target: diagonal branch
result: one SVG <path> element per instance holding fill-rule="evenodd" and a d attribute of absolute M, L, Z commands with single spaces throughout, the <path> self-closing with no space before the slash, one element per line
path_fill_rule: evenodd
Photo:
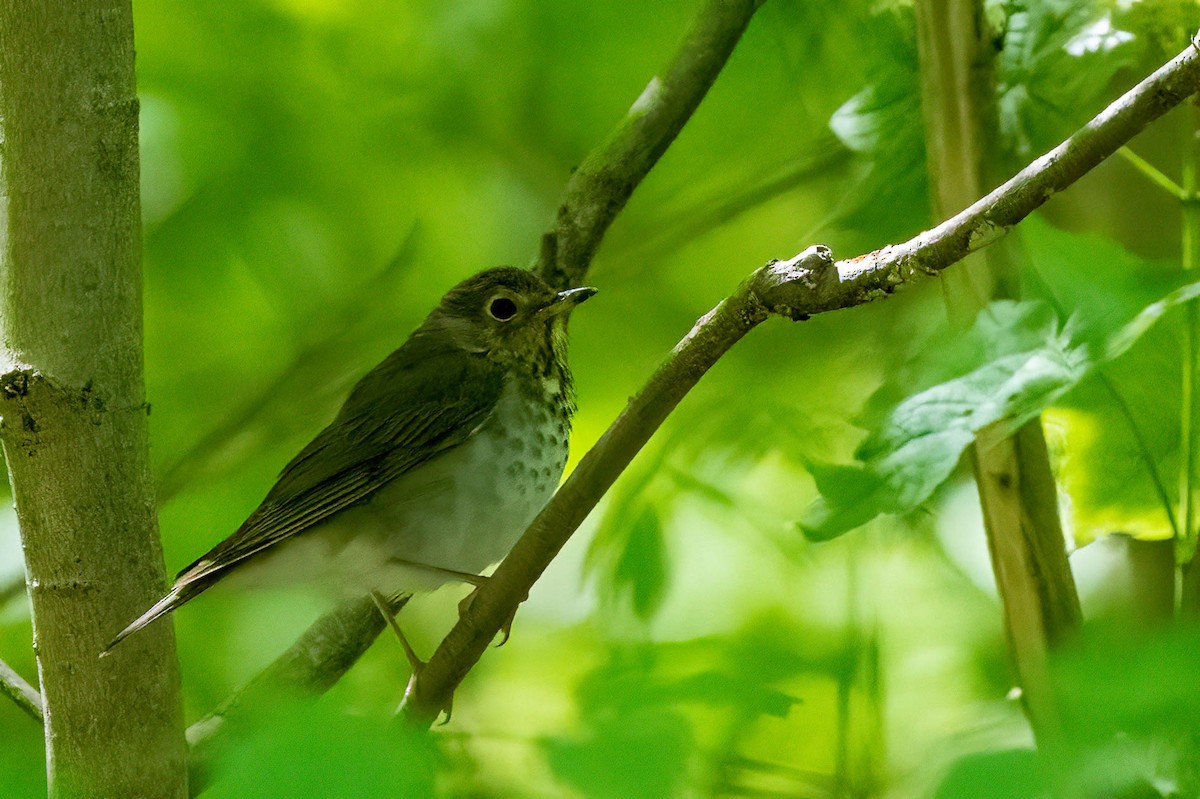
<path fill-rule="evenodd" d="M 577 284 L 584 277 L 605 233 L 634 191 L 676 137 L 713 84 L 753 16 L 765 0 L 706 0 L 676 53 L 661 76 L 654 76 L 626 115 L 601 145 L 591 151 L 571 176 L 553 230 L 545 234 L 535 270 L 553 286 L 566 287 Z"/>
<path fill-rule="evenodd" d="M 1016 224 L 1113 153 L 1137 133 L 1200 88 L 1200 51 L 1191 46 L 1104 110 L 1077 133 L 961 213 L 910 241 L 835 263 L 827 247 L 813 246 L 791 260 L 771 263 L 755 271 L 736 291 L 696 324 L 568 478 L 487 583 L 480 587 L 473 602 L 411 685 L 402 708 L 406 717 L 422 725 L 430 724 L 556 554 L 673 409 L 714 363 L 750 330 L 773 314 L 801 321 L 814 314 L 852 307 L 888 296 L 900 287 L 941 271 L 1002 237 Z"/>
<path fill-rule="evenodd" d="M 0 659 L 0 692 L 10 698 L 22 710 L 39 722 L 43 722 L 43 704 L 41 696 L 22 676 Z"/>

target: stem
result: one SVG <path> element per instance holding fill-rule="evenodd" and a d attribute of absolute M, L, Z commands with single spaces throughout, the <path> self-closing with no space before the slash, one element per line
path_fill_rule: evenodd
<path fill-rule="evenodd" d="M 979 432 L 970 456 L 1016 680 L 1022 691 L 1023 705 L 1040 745 L 1056 741 L 1060 724 L 1050 677 L 1046 670 L 1049 649 L 1078 629 L 1081 617 L 1078 595 L 1066 556 L 1065 542 L 1057 505 L 1057 491 L 1047 453 L 1040 418 L 1035 418 L 1009 437 L 998 426 Z M 989 165 L 987 157 L 996 129 L 993 37 L 981 1 L 918 0 L 915 6 L 918 24 L 933 214 L 940 216 L 969 204 L 982 191 Z M 968 327 L 982 309 L 996 299 L 1017 297 L 1020 288 L 1014 270 L 994 248 L 967 259 L 963 266 L 942 276 L 948 316 L 958 327 Z"/>
<path fill-rule="evenodd" d="M 1194 188 L 1190 190 L 1180 186 L 1146 160 L 1137 155 L 1130 147 L 1126 146 L 1119 149 L 1117 153 L 1133 166 L 1142 175 L 1152 183 L 1158 186 L 1181 202 L 1187 202 L 1194 192 Z M 1187 181 L 1187 168 L 1185 164 L 1184 173 L 1184 180 Z"/>
<path fill-rule="evenodd" d="M 1200 354 L 1200 308 L 1195 301 L 1184 305 L 1184 333 L 1181 351 L 1181 394 L 1180 439 L 1182 448 L 1179 478 L 1179 505 L 1178 518 L 1183 532 L 1178 544 L 1182 554 L 1180 612 L 1192 616 L 1200 615 L 1200 570 L 1195 563 L 1198 531 L 1196 518 L 1200 477 L 1198 466 L 1200 443 L 1200 410 L 1197 406 L 1200 392 L 1200 366 L 1196 363 Z M 1184 273 L 1194 272 L 1200 265 L 1200 206 L 1195 202 L 1200 166 L 1200 109 L 1193 102 L 1186 123 L 1182 178 L 1184 196 L 1191 199 L 1182 202 L 1182 221 L 1181 262 Z"/>

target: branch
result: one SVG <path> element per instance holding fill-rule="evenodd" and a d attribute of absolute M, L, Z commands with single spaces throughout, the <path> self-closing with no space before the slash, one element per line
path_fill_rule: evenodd
<path fill-rule="evenodd" d="M 553 230 L 545 234 L 535 270 L 552 286 L 565 287 L 578 284 L 586 273 L 601 240 L 634 191 L 675 138 L 713 84 L 753 16 L 765 0 L 706 0 L 663 76 L 654 76 L 619 124 L 601 145 L 592 150 L 572 174 Z"/>
<path fill-rule="evenodd" d="M 632 193 L 682 128 L 720 72 L 752 16 L 764 0 L 707 0 L 661 79 L 653 78 L 641 97 L 603 143 L 587 155 L 570 180 L 554 229 L 544 235 L 537 270 L 554 285 L 566 286 L 581 280 L 605 232 Z M 311 662 L 295 661 L 294 668 L 278 671 L 278 684 L 308 685 L 319 693 L 337 681 L 369 646 L 384 626 L 373 606 L 362 605 L 351 627 L 342 614 L 355 612 L 341 606 L 322 617 L 289 652 L 309 645 L 304 642 L 317 627 L 344 628 L 358 633 L 323 637 L 312 653 Z M 201 722 L 193 726 L 188 735 L 195 748 L 193 756 L 203 760 Z M 223 709 L 215 712 L 214 717 L 223 717 Z"/>
<path fill-rule="evenodd" d="M 410 688 L 401 709 L 407 718 L 421 724 L 431 724 L 463 679 L 566 541 L 681 399 L 714 363 L 750 330 L 773 314 L 801 321 L 815 314 L 851 307 L 879 299 L 924 276 L 933 275 L 1002 237 L 1013 226 L 1114 152 L 1138 132 L 1196 91 L 1200 78 L 1200 53 L 1193 45 L 1103 111 L 1076 134 L 957 216 L 905 243 L 835 263 L 828 248 L 814 245 L 790 260 L 771 263 L 755 271 L 736 292 L 700 320 L 584 458 L 476 596 Z"/>
<path fill-rule="evenodd" d="M 22 710 L 39 722 L 44 721 L 42 699 L 40 694 L 14 670 L 0 659 L 0 692 L 12 699 Z"/>

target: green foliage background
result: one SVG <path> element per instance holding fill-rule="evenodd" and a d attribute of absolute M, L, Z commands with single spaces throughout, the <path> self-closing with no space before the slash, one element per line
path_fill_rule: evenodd
<path fill-rule="evenodd" d="M 389 720 L 409 676 L 398 646 L 386 637 L 317 706 L 288 713 L 231 755 L 210 796 L 748 796 L 1033 797 L 1065 781 L 1098 796 L 1184 796 L 1198 784 L 1185 766 L 1200 704 L 1195 632 L 1146 633 L 1130 583 L 1127 533 L 1160 540 L 1171 532 L 1158 487 L 1177 500 L 1181 313 L 1172 306 L 1131 339 L 1130 320 L 1181 284 L 1179 204 L 1116 158 L 1049 205 L 1006 246 L 1025 272 L 1027 303 L 992 308 L 970 337 L 950 333 L 936 282 L 874 305 L 791 325 L 774 321 L 731 352 L 676 413 L 529 597 L 508 646 L 488 654 L 457 695 L 453 720 L 430 739 L 411 739 Z M 572 167 L 605 134 L 667 60 L 698 4 L 691 0 L 639 4 L 512 0 L 163 0 L 136 4 L 145 230 L 147 383 L 166 561 L 172 573 L 233 529 L 263 496 L 282 464 L 329 419 L 352 382 L 399 343 L 452 283 L 489 265 L 530 262 Z M 602 293 L 575 316 L 571 341 L 580 401 L 572 457 L 586 451 L 688 327 L 756 266 L 821 241 L 845 257 L 912 235 L 929 224 L 915 29 L 907 2 L 770 0 L 761 10 L 710 95 L 611 231 L 588 279 Z M 1072 558 L 1094 629 L 1060 663 L 1062 689 L 1072 702 L 1072 750 L 1053 762 L 1037 759 L 1016 701 L 975 498 L 943 436 L 915 454 L 895 432 L 898 407 L 932 414 L 930 430 L 946 430 L 921 393 L 937 387 L 974 414 L 996 387 L 995 363 L 1044 363 L 1052 351 L 1059 378 L 1037 369 L 1000 415 L 1014 417 L 1044 408 L 1068 524 L 1080 548 Z M 1050 147 L 1185 44 L 1197 16 L 1191 4 L 1032 0 L 988 5 L 1005 36 L 999 66 L 1003 162 L 1012 168 Z M 324 607 L 322 598 L 298 592 L 237 595 L 217 589 L 175 616 L 190 719 L 204 714 L 279 653 Z M 45 791 L 39 729 L 0 701 L 0 795 L 33 796 Z M 1134 149 L 1176 180 L 1192 118 L 1179 111 L 1136 140 Z M 404 625 L 427 653 L 451 625 L 461 590 L 448 588 L 405 609 Z M 11 591 L 0 607 L 0 657 L 33 677 L 27 604 Z M 0 582 L 20 578 L 15 518 L 3 515 Z"/>

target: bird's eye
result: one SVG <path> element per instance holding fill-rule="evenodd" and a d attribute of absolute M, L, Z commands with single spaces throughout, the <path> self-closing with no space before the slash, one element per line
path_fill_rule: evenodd
<path fill-rule="evenodd" d="M 516 314 L 518 310 L 516 303 L 512 299 L 505 297 L 497 297 L 489 303 L 488 311 L 492 317 L 502 322 L 511 320 Z"/>

